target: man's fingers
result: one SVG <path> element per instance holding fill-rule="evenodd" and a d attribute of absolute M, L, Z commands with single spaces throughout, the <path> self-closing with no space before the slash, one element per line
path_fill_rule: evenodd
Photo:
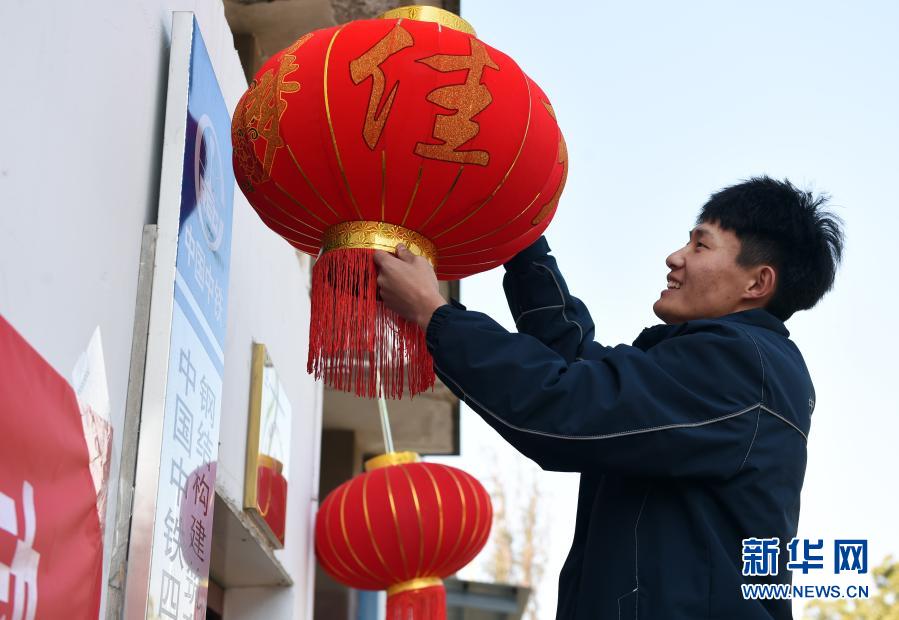
<path fill-rule="evenodd" d="M 386 278 L 383 274 L 383 272 L 380 272 L 376 280 L 377 286 L 377 299 L 383 301 L 384 299 L 383 294 L 384 290 L 384 286 L 386 283 Z"/>
<path fill-rule="evenodd" d="M 411 262 L 415 259 L 416 255 L 410 251 L 408 249 L 404 244 L 401 243 L 397 245 L 397 257 L 406 262 Z"/>
<path fill-rule="evenodd" d="M 373 259 L 376 265 L 379 267 L 383 266 L 384 263 L 391 258 L 389 253 L 382 250 L 375 250 Z"/>

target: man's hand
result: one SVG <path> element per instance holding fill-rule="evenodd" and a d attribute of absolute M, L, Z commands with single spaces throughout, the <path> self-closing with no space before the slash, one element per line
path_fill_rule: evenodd
<path fill-rule="evenodd" d="M 446 303 L 439 292 L 437 279 L 434 271 L 427 259 L 412 253 L 404 245 L 398 244 L 396 256 L 384 251 L 376 250 L 374 260 L 379 272 L 377 281 L 382 300 L 390 308 L 406 319 L 416 323 L 425 331 L 435 310 Z"/>

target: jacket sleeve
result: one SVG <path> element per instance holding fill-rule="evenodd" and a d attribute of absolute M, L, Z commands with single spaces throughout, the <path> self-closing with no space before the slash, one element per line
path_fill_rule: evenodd
<path fill-rule="evenodd" d="M 728 478 L 741 469 L 759 421 L 763 377 L 757 348 L 740 329 L 715 321 L 700 321 L 646 351 L 625 344 L 612 348 L 600 359 L 570 361 L 531 335 L 510 333 L 486 315 L 446 304 L 436 311 L 428 327 L 427 338 L 437 373 L 445 384 L 517 449 L 549 471 L 614 472 L 624 475 Z"/>
<path fill-rule="evenodd" d="M 571 295 L 557 265 L 555 258 L 549 255 L 550 247 L 543 236 L 504 265 L 506 272 L 502 281 L 509 307 L 518 331 L 535 337 L 569 363 L 581 358 L 600 358 L 609 350 L 594 342 L 594 323 L 585 305 L 577 298 Z"/>

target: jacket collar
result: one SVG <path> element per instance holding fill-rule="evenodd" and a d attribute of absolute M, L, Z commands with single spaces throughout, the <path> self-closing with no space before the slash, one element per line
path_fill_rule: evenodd
<path fill-rule="evenodd" d="M 782 321 L 766 310 L 761 308 L 747 310 L 723 316 L 719 320 L 730 321 L 769 329 L 782 336 L 789 337 L 789 331 Z"/>
<path fill-rule="evenodd" d="M 754 326 L 770 330 L 785 337 L 789 337 L 789 332 L 783 322 L 766 310 L 759 308 L 729 314 L 712 320 L 731 322 Z M 646 350 L 666 339 L 676 336 L 685 331 L 690 322 L 669 324 L 658 325 L 644 329 L 632 344 L 641 349 Z"/>

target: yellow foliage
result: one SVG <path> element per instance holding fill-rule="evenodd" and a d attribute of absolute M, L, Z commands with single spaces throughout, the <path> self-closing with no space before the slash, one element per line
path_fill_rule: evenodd
<path fill-rule="evenodd" d="M 816 601 L 809 604 L 805 609 L 804 616 L 805 620 L 899 620 L 899 562 L 894 561 L 893 556 L 889 556 L 877 567 L 873 569 L 874 589 L 869 599 L 853 600 Z"/>

